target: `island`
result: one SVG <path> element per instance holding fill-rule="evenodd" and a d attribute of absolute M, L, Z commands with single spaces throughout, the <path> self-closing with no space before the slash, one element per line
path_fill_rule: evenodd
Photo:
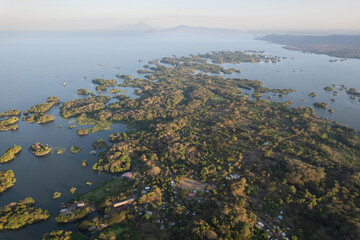
<path fill-rule="evenodd" d="M 0 132 L 3 131 L 16 130 L 18 129 L 18 125 L 16 123 L 18 122 L 18 118 L 14 116 L 7 119 L 3 120 L 0 121 Z"/>
<path fill-rule="evenodd" d="M 29 197 L 22 200 L 15 202 L 11 203 L 1 208 L 0 209 L 0 230 L 13 230 L 41 221 L 48 219 L 50 215 L 49 211 L 40 208 L 36 209 L 34 206 L 35 202 L 31 197 Z"/>
<path fill-rule="evenodd" d="M 0 193 L 4 192 L 4 191 L 13 186 L 16 181 L 14 174 L 12 170 L 3 170 L 5 171 L 0 171 Z"/>
<path fill-rule="evenodd" d="M 29 151 L 30 149 L 31 153 L 38 157 L 45 156 L 51 153 L 52 147 L 47 144 L 45 145 L 41 144 L 37 142 L 37 143 L 34 144 L 30 146 Z"/>
<path fill-rule="evenodd" d="M 53 199 L 60 198 L 61 197 L 61 193 L 59 192 L 55 192 L 53 195 Z"/>
<path fill-rule="evenodd" d="M 0 113 L 0 118 L 7 116 L 9 117 L 10 115 L 10 117 L 15 116 L 20 116 L 21 114 L 21 110 L 20 110 L 11 109 L 3 113 Z"/>
<path fill-rule="evenodd" d="M 106 90 L 109 87 L 115 87 L 117 82 L 117 80 L 115 79 L 94 79 L 93 78 L 92 83 L 99 85 L 96 87 L 96 91 L 99 93 Z"/>
<path fill-rule="evenodd" d="M 25 110 L 24 114 L 33 113 L 44 113 L 48 111 L 57 104 L 59 103 L 60 99 L 57 97 L 48 97 L 45 103 L 38 104 L 33 106 L 26 111 Z"/>
<path fill-rule="evenodd" d="M 334 90 L 333 87 L 329 86 L 327 86 L 323 89 L 326 91 L 333 91 Z"/>
<path fill-rule="evenodd" d="M 21 146 L 15 145 L 12 147 L 11 147 L 7 150 L 5 154 L 0 157 L 0 163 L 5 163 L 14 159 L 18 153 L 22 150 Z"/>
<path fill-rule="evenodd" d="M 78 89 L 77 92 L 78 95 L 89 95 L 90 93 L 91 92 L 87 89 L 81 88 L 82 89 Z"/>
<path fill-rule="evenodd" d="M 72 238 L 72 232 L 70 231 L 61 230 L 57 230 L 49 233 L 44 234 L 42 238 L 42 240 L 71 240 Z"/>
<path fill-rule="evenodd" d="M 25 116 L 21 119 L 25 122 L 32 123 L 43 124 L 54 121 L 55 119 L 54 115 L 52 115 L 41 113 L 37 113 L 30 116 Z"/>
<path fill-rule="evenodd" d="M 110 97 L 104 96 L 97 96 L 93 97 L 88 97 L 86 98 L 73 100 L 63 103 L 61 107 L 60 108 L 60 113 L 63 118 L 68 118 L 79 115 L 83 113 L 90 113 L 106 108 L 106 104 L 109 100 L 110 102 Z"/>
<path fill-rule="evenodd" d="M 79 232 L 68 231 L 62 230 L 54 230 L 56 231 L 52 231 L 49 233 L 45 233 L 42 238 L 42 240 L 88 240 L 88 238 L 86 236 Z"/>
<path fill-rule="evenodd" d="M 313 105 L 316 107 L 326 109 L 328 108 L 328 103 L 320 102 L 315 102 Z"/>
<path fill-rule="evenodd" d="M 82 148 L 79 146 L 75 145 L 71 147 L 70 152 L 73 154 L 80 153 L 78 152 L 82 151 Z"/>
<path fill-rule="evenodd" d="M 81 129 L 83 128 L 77 130 L 77 134 L 80 136 L 85 136 L 89 134 L 89 130 L 87 129 Z"/>
<path fill-rule="evenodd" d="M 107 140 L 99 139 L 95 141 L 94 140 L 93 145 L 92 143 L 94 149 L 106 148 L 105 147 L 107 146 L 106 141 Z"/>

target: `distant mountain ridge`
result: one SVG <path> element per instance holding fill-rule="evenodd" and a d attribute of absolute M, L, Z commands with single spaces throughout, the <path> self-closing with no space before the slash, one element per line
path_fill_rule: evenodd
<path fill-rule="evenodd" d="M 174 27 L 161 29 L 158 29 L 150 25 L 149 25 L 143 21 L 140 21 L 135 24 L 132 24 L 122 25 L 114 29 L 116 30 L 125 31 L 138 32 L 155 33 L 178 34 L 205 34 L 214 35 L 218 34 L 225 35 L 238 34 L 243 33 L 240 31 L 235 29 L 219 28 L 214 28 L 197 26 L 179 25 Z"/>
<path fill-rule="evenodd" d="M 179 26 L 168 28 L 157 30 L 151 30 L 148 32 L 153 33 L 180 33 L 184 34 L 188 33 L 193 34 L 238 34 L 243 33 L 240 31 L 235 29 L 217 28 L 202 27 L 198 26 L 179 25 Z"/>
<path fill-rule="evenodd" d="M 133 31 L 144 32 L 149 31 L 154 29 L 155 28 L 151 26 L 142 21 L 140 21 L 135 24 L 129 24 L 120 26 L 114 29 L 118 30 L 129 31 Z"/>

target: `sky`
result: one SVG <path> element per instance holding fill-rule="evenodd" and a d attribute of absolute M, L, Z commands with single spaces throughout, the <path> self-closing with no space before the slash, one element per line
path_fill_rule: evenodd
<path fill-rule="evenodd" d="M 339 29 L 349 30 L 360 29 L 360 0 L 0 0 L 0 30 L 82 30 L 115 29 L 124 25 L 131 24 L 142 21 L 157 28 L 164 28 L 182 25 L 229 28 L 243 30 L 289 30 L 293 31 Z"/>

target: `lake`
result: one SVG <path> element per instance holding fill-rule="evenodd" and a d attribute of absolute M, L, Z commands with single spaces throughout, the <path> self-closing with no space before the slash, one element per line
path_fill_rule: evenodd
<path fill-rule="evenodd" d="M 287 95 L 283 98 L 273 97 L 272 101 L 294 101 L 294 106 L 307 106 L 312 107 L 314 102 L 327 102 L 335 112 L 331 113 L 322 109 L 314 109 L 319 116 L 328 118 L 360 130 L 360 101 L 352 100 L 343 90 L 335 97 L 329 92 L 323 91 L 324 87 L 336 84 L 335 90 L 341 84 L 360 89 L 360 60 L 349 60 L 330 63 L 329 60 L 335 58 L 324 55 L 318 55 L 286 50 L 279 45 L 258 40 L 254 40 L 255 36 L 246 34 L 221 36 L 213 35 L 175 35 L 109 32 L 89 32 L 0 32 L 0 113 L 11 108 L 25 110 L 34 105 L 43 102 L 50 96 L 59 96 L 62 102 L 81 97 L 76 94 L 78 88 L 87 88 L 93 91 L 95 87 L 90 81 L 94 78 L 115 78 L 115 74 L 130 74 L 134 77 L 141 77 L 135 72 L 150 60 L 174 55 L 179 56 L 225 50 L 264 50 L 267 55 L 287 57 L 279 63 L 244 63 L 235 66 L 241 69 L 243 73 L 235 73 L 227 76 L 263 81 L 265 86 L 271 88 L 296 88 L 296 92 Z M 17 181 L 14 186 L 0 195 L 0 206 L 31 196 L 36 202 L 36 207 L 46 208 L 53 214 L 49 220 L 31 225 L 17 231 L 4 231 L 0 233 L 0 239 L 14 240 L 19 239 L 40 239 L 44 233 L 57 229 L 71 229 L 71 226 L 58 226 L 54 219 L 60 211 L 60 203 L 71 199 L 69 188 L 77 187 L 77 193 L 83 193 L 113 177 L 106 173 L 97 174 L 93 172 L 91 167 L 96 161 L 97 157 L 89 154 L 92 149 L 92 142 L 100 138 L 105 139 L 112 133 L 126 131 L 126 124 L 113 124 L 110 130 L 96 133 L 80 138 L 76 133 L 77 127 L 69 130 L 69 126 L 75 124 L 75 119 L 61 119 L 58 107 L 49 112 L 57 117 L 55 121 L 45 125 L 29 124 L 19 120 L 19 130 L 11 132 L 0 132 L 0 155 L 15 144 L 22 146 L 23 150 L 14 161 L 0 165 L 1 170 L 13 169 Z M 36 158 L 27 149 L 36 141 L 59 148 L 66 148 L 65 153 L 58 155 L 54 153 L 42 158 Z M 81 146 L 83 151 L 75 155 L 68 152 L 73 145 Z M 54 200 L 52 196 L 55 191 L 62 192 L 62 197 Z M 87 160 L 90 165 L 85 168 L 81 166 L 82 160 Z M 316 98 L 308 97 L 309 92 L 317 92 Z M 85 185 L 87 181 L 92 182 L 92 186 Z M 337 98 L 335 102 L 330 102 L 331 98 Z M 232 63 L 223 66 L 233 67 Z M 130 89 L 129 95 L 135 97 Z"/>

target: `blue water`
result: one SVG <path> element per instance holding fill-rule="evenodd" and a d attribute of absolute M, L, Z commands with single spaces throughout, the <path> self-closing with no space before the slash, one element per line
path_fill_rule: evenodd
<path fill-rule="evenodd" d="M 90 81 L 96 77 L 115 78 L 115 74 L 130 74 L 134 77 L 141 77 L 135 72 L 150 60 L 175 55 L 180 56 L 222 50 L 264 50 L 267 54 L 289 58 L 277 64 L 268 63 L 240 64 L 235 66 L 243 71 L 226 76 L 262 80 L 268 88 L 294 88 L 298 91 L 290 94 L 282 99 L 274 96 L 273 101 L 295 100 L 294 106 L 311 106 L 316 101 L 328 102 L 334 113 L 330 113 L 326 110 L 316 109 L 317 115 L 341 122 L 356 129 L 360 129 L 360 102 L 352 99 L 343 91 L 336 97 L 322 89 L 332 84 L 343 84 L 360 89 L 360 60 L 349 60 L 342 62 L 330 63 L 328 56 L 301 53 L 287 50 L 276 44 L 255 40 L 253 35 L 240 35 L 218 36 L 143 34 L 108 32 L 0 32 L 0 113 L 11 108 L 25 110 L 34 105 L 45 101 L 47 96 L 58 96 L 63 101 L 78 98 L 75 91 L 79 88 L 87 88 L 93 91 L 95 86 Z M 0 206 L 31 196 L 36 200 L 36 206 L 48 209 L 52 215 L 50 220 L 28 226 L 18 231 L 7 231 L 0 233 L 0 239 L 40 239 L 45 232 L 57 229 L 71 229 L 71 226 L 57 226 L 54 219 L 58 215 L 60 208 L 59 204 L 71 198 L 69 191 L 70 187 L 75 186 L 81 194 L 113 176 L 106 174 L 95 174 L 91 169 L 92 164 L 96 162 L 96 156 L 89 155 L 92 142 L 100 138 L 106 139 L 113 132 L 126 130 L 126 126 L 121 124 L 112 125 L 112 129 L 82 137 L 76 136 L 76 129 L 69 129 L 70 122 L 58 116 L 58 107 L 50 112 L 56 115 L 56 121 L 45 125 L 30 124 L 19 121 L 19 131 L 9 132 L 0 132 L 0 154 L 4 153 L 6 149 L 15 144 L 21 145 L 24 149 L 17 158 L 7 164 L 0 165 L 1 170 L 10 169 L 14 171 L 17 181 L 13 187 L 0 195 Z M 60 155 L 52 154 L 44 158 L 36 158 L 25 149 L 37 141 L 66 149 L 65 153 Z M 71 145 L 80 145 L 84 150 L 75 156 L 69 152 Z M 51 197 L 55 191 L 61 192 L 63 197 L 55 200 Z M 87 159 L 90 165 L 86 168 L 81 167 L 81 161 Z M 314 98 L 306 96 L 314 90 L 318 96 Z M 90 187 L 86 185 L 86 180 L 94 184 Z M 336 98 L 336 102 L 331 102 L 330 98 Z M 128 95 L 133 96 L 131 90 Z"/>

